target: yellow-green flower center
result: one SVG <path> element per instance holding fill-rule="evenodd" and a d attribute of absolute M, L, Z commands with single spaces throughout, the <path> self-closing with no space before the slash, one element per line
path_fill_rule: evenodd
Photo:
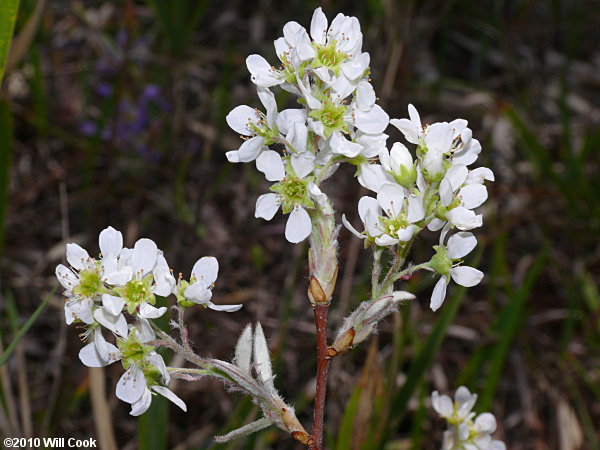
<path fill-rule="evenodd" d="M 92 298 L 102 293 L 104 289 L 98 267 L 93 269 L 84 269 L 79 272 L 79 284 L 73 288 L 73 293 L 77 296 L 87 298 Z"/>

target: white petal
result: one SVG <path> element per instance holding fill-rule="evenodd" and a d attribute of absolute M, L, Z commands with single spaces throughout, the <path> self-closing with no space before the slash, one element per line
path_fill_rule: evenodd
<path fill-rule="evenodd" d="M 453 410 L 453 403 L 449 396 L 445 395 L 439 395 L 437 391 L 434 391 L 432 395 L 432 405 L 435 411 L 443 417 L 448 418 L 452 416 Z"/>
<path fill-rule="evenodd" d="M 485 167 L 480 167 L 470 171 L 465 182 L 467 184 L 480 184 L 484 182 L 484 180 L 493 181 L 495 180 L 494 174 L 489 168 Z"/>
<path fill-rule="evenodd" d="M 440 153 L 446 153 L 450 150 L 453 140 L 453 131 L 451 126 L 447 123 L 441 122 L 443 123 L 435 123 L 429 126 L 425 138 L 425 143 L 429 151 L 434 150 Z"/>
<path fill-rule="evenodd" d="M 86 267 L 86 263 L 90 258 L 86 250 L 81 247 L 78 244 L 70 243 L 66 245 L 66 254 L 67 260 L 71 266 L 78 270 L 82 270 Z"/>
<path fill-rule="evenodd" d="M 133 403 L 131 408 L 130 415 L 134 416 L 138 416 L 142 414 L 147 411 L 151 404 L 152 400 L 152 395 L 150 390 L 146 388 L 143 393 L 139 400 Z"/>
<path fill-rule="evenodd" d="M 206 287 L 203 282 L 197 282 L 188 286 L 184 292 L 185 298 L 199 304 L 204 304 L 210 301 L 212 297 L 212 291 Z"/>
<path fill-rule="evenodd" d="M 276 120 L 276 124 L 278 129 L 282 134 L 287 135 L 293 127 L 295 123 L 305 124 L 307 119 L 307 115 L 306 110 L 302 109 L 285 109 L 278 114 Z"/>
<path fill-rule="evenodd" d="M 377 99 L 375 96 L 375 89 L 373 89 L 373 85 L 366 80 L 362 80 L 358 85 L 356 89 L 356 105 L 360 110 L 364 111 L 368 111 L 375 103 Z"/>
<path fill-rule="evenodd" d="M 153 385 L 152 389 L 163 396 L 168 399 L 184 411 L 188 411 L 187 410 L 186 404 L 175 394 L 167 388 L 159 385 Z"/>
<path fill-rule="evenodd" d="M 482 204 L 487 200 L 488 196 L 487 189 L 485 185 L 481 184 L 471 184 L 465 186 L 459 191 L 459 195 L 461 198 L 461 206 L 470 209 L 476 208 Z"/>
<path fill-rule="evenodd" d="M 348 140 L 343 136 L 341 132 L 334 132 L 331 137 L 330 141 L 330 145 L 333 152 L 339 154 L 352 158 L 361 153 L 362 147 L 361 145 Z"/>
<path fill-rule="evenodd" d="M 382 133 L 388 125 L 389 121 L 389 117 L 385 111 L 378 105 L 374 105 L 368 112 L 364 112 L 359 109 L 354 111 L 355 115 L 354 122 L 357 128 L 363 132 L 371 134 Z"/>
<path fill-rule="evenodd" d="M 139 307 L 139 311 L 138 315 L 143 318 L 150 319 L 155 319 L 162 316 L 166 312 L 167 308 L 163 307 L 157 308 L 151 305 L 146 302 L 142 302 Z"/>
<path fill-rule="evenodd" d="M 216 311 L 229 312 L 235 312 L 241 309 L 243 305 L 242 304 L 222 305 L 217 305 L 211 302 L 209 302 L 205 304 L 211 309 Z"/>
<path fill-rule="evenodd" d="M 146 382 L 145 377 L 141 369 L 134 364 L 122 375 L 116 387 L 116 396 L 120 399 L 128 403 L 136 403 L 142 396 L 146 388 Z"/>
<path fill-rule="evenodd" d="M 417 126 L 408 119 L 391 119 L 390 124 L 396 127 L 400 131 L 402 132 L 406 140 L 411 143 L 415 144 L 419 144 L 419 130 Z"/>
<path fill-rule="evenodd" d="M 422 159 L 422 164 L 423 170 L 427 171 L 428 174 L 432 177 L 444 172 L 443 161 L 443 153 L 436 150 L 428 150 Z"/>
<path fill-rule="evenodd" d="M 460 386 L 457 390 L 455 394 L 455 402 L 457 406 L 457 413 L 458 417 L 462 419 L 466 419 L 470 413 L 477 399 L 477 394 L 471 394 L 469 390 L 465 386 Z"/>
<path fill-rule="evenodd" d="M 255 131 L 251 128 L 251 124 L 259 122 L 260 116 L 256 110 L 246 105 L 239 105 L 232 110 L 226 117 L 226 121 L 230 128 L 241 135 L 248 136 L 254 135 Z"/>
<path fill-rule="evenodd" d="M 122 337 L 126 337 L 128 333 L 127 327 L 127 323 L 123 314 L 113 315 L 111 314 L 103 308 L 99 308 L 94 311 L 93 317 L 96 321 L 114 333 Z"/>
<path fill-rule="evenodd" d="M 120 359 L 120 351 L 113 345 L 107 342 L 108 358 L 102 358 L 97 349 L 96 345 L 92 342 L 83 347 L 82 348 L 79 353 L 79 357 L 82 363 L 88 367 L 104 367 L 119 359 Z"/>
<path fill-rule="evenodd" d="M 447 250 L 447 256 L 452 259 L 457 259 L 462 258 L 468 254 L 474 249 L 477 244 L 477 240 L 473 234 L 469 232 L 458 232 L 451 236 L 448 241 Z"/>
<path fill-rule="evenodd" d="M 320 6 L 314 12 L 312 17 L 310 29 L 310 33 L 313 40 L 318 44 L 322 45 L 326 43 L 326 37 L 328 22 L 326 17 Z"/>
<path fill-rule="evenodd" d="M 96 348 L 96 349 L 102 360 L 108 360 L 109 356 L 109 349 L 108 344 L 104 337 L 102 333 L 101 327 L 96 327 L 94 330 L 94 338 L 93 342 Z"/>
<path fill-rule="evenodd" d="M 446 223 L 446 222 L 440 219 L 434 218 L 427 226 L 428 230 L 433 231 L 431 232 L 439 231 Z"/>
<path fill-rule="evenodd" d="M 243 142 L 236 154 L 237 162 L 250 162 L 255 160 L 260 154 L 264 144 L 264 138 L 260 136 L 255 136 Z"/>
<path fill-rule="evenodd" d="M 257 200 L 255 210 L 255 218 L 262 218 L 266 220 L 271 220 L 279 208 L 281 203 L 278 199 L 277 195 L 273 193 L 268 193 L 260 196 Z"/>
<path fill-rule="evenodd" d="M 192 269 L 191 276 L 195 278 L 199 281 L 203 281 L 206 287 L 214 284 L 218 276 L 219 267 L 218 260 L 214 257 L 210 256 L 206 256 L 199 259 L 194 265 Z"/>
<path fill-rule="evenodd" d="M 398 240 L 402 242 L 407 242 L 412 239 L 414 235 L 416 230 L 416 226 L 414 225 L 410 225 L 405 228 L 400 228 L 396 233 L 398 237 Z"/>
<path fill-rule="evenodd" d="M 450 274 L 455 282 L 460 285 L 467 287 L 471 287 L 476 285 L 480 282 L 483 277 L 483 273 L 477 269 L 467 266 L 461 266 L 450 269 Z"/>
<path fill-rule="evenodd" d="M 133 278 L 133 267 L 127 266 L 120 270 L 113 272 L 109 273 L 105 273 L 103 279 L 105 282 L 114 286 L 121 286 L 125 284 Z"/>
<path fill-rule="evenodd" d="M 266 110 L 266 118 L 268 127 L 271 128 L 273 127 L 277 114 L 277 105 L 274 94 L 267 88 L 259 86 L 257 88 L 257 93 L 260 100 Z"/>
<path fill-rule="evenodd" d="M 352 80 L 356 80 L 364 75 L 369 66 L 370 62 L 370 57 L 369 53 L 365 52 L 359 56 L 348 61 L 342 64 L 341 67 L 344 74 L 348 79 Z M 370 104 L 371 105 L 375 103 L 374 99 Z"/>
<path fill-rule="evenodd" d="M 400 186 L 396 184 L 383 184 L 378 192 L 377 199 L 378 203 L 391 219 L 398 216 L 403 209 L 404 201 L 404 189 Z"/>
<path fill-rule="evenodd" d="M 439 189 L 440 201 L 443 207 L 447 207 L 452 202 L 453 198 L 453 193 L 451 185 L 447 178 L 443 178 L 440 183 Z"/>
<path fill-rule="evenodd" d="M 296 206 L 292 211 L 286 224 L 285 235 L 287 240 L 292 243 L 298 243 L 304 240 L 310 235 L 312 226 L 310 216 L 302 206 Z"/>
<path fill-rule="evenodd" d="M 390 236 L 386 234 L 380 236 L 375 238 L 375 243 L 379 246 L 390 246 L 395 245 L 399 243 L 399 239 L 393 238 Z"/>
<path fill-rule="evenodd" d="M 396 141 L 393 145 L 390 151 L 390 163 L 391 167 L 394 172 L 399 172 L 401 167 L 405 167 L 409 169 L 413 167 L 413 161 L 412 156 L 406 146 Z"/>
<path fill-rule="evenodd" d="M 87 324 L 91 324 L 94 322 L 93 317 L 93 307 L 94 303 L 92 299 L 86 298 L 79 302 L 78 318 L 83 322 Z"/>
<path fill-rule="evenodd" d="M 482 215 L 476 215 L 474 212 L 463 207 L 455 207 L 445 215 L 451 223 L 461 230 L 468 230 L 482 226 Z"/>
<path fill-rule="evenodd" d="M 315 155 L 307 151 L 303 151 L 297 155 L 291 155 L 290 160 L 293 169 L 296 174 L 299 178 L 303 178 L 309 175 L 314 169 L 314 165 Z"/>
<path fill-rule="evenodd" d="M 479 432 L 486 433 L 490 434 L 495 432 L 497 425 L 495 417 L 490 413 L 481 413 L 475 420 L 475 426 Z"/>
<path fill-rule="evenodd" d="M 459 165 L 452 165 L 445 174 L 445 178 L 449 181 L 453 191 L 459 190 L 459 188 L 465 181 L 469 172 L 466 166 L 458 164 Z"/>
<path fill-rule="evenodd" d="M 358 180 L 361 185 L 372 191 L 377 192 L 384 183 L 394 183 L 394 179 L 384 171 L 381 165 L 364 163 L 359 168 Z"/>
<path fill-rule="evenodd" d="M 294 122 L 290 128 L 289 132 L 286 136 L 286 139 L 296 153 L 300 154 L 304 153 L 308 154 L 312 154 L 307 151 L 308 129 L 304 122 Z"/>
<path fill-rule="evenodd" d="M 446 295 L 446 290 L 448 281 L 448 277 L 442 276 L 438 281 L 435 286 L 431 298 L 430 307 L 432 311 L 436 311 L 442 304 L 444 300 Z"/>
<path fill-rule="evenodd" d="M 264 87 L 271 87 L 282 83 L 283 81 L 281 77 L 262 56 L 254 54 L 247 57 L 246 62 L 247 67 L 251 75 L 251 79 L 256 85 Z"/>
<path fill-rule="evenodd" d="M 113 296 L 109 294 L 102 294 L 102 303 L 104 308 L 112 315 L 116 316 L 122 312 L 125 301 L 121 297 Z"/>
<path fill-rule="evenodd" d="M 408 199 L 408 207 L 407 220 L 411 223 L 417 222 L 421 220 L 425 217 L 425 211 L 422 202 L 421 198 L 415 195 L 411 194 Z"/>
<path fill-rule="evenodd" d="M 343 225 L 357 237 L 360 239 L 365 239 L 365 236 L 358 232 L 350 223 L 346 218 L 345 215 L 342 215 L 342 221 Z"/>
<path fill-rule="evenodd" d="M 381 216 L 381 208 L 378 202 L 375 198 L 364 196 L 359 200 L 358 207 L 359 216 L 364 223 L 366 223 L 366 215 L 369 210 L 375 217 Z"/>
<path fill-rule="evenodd" d="M 134 271 L 138 274 L 146 275 L 152 272 L 158 256 L 158 249 L 156 244 L 151 239 L 143 238 L 137 241 L 134 247 L 132 257 L 132 264 Z"/>
<path fill-rule="evenodd" d="M 463 164 L 467 166 L 471 164 L 476 161 L 478 156 L 482 150 L 481 145 L 477 139 L 472 139 L 468 145 L 463 149 L 459 151 L 454 153 L 452 160 L 452 164 Z"/>
<path fill-rule="evenodd" d="M 258 170 L 264 173 L 267 180 L 270 181 L 281 181 L 285 176 L 285 171 L 283 162 L 281 157 L 276 151 L 268 150 L 261 153 L 256 160 L 256 166 Z"/>
<path fill-rule="evenodd" d="M 62 264 L 59 264 L 56 268 L 55 272 L 58 280 L 65 289 L 70 292 L 74 286 L 78 284 L 78 279 L 74 273 L 68 268 Z"/>
<path fill-rule="evenodd" d="M 162 381 L 166 384 L 168 384 L 170 380 L 170 376 L 167 369 L 166 365 L 162 356 L 157 353 L 153 351 L 148 354 L 146 360 L 155 367 L 160 373 L 162 377 Z"/>
<path fill-rule="evenodd" d="M 296 33 L 296 38 L 295 47 L 298 57 L 301 61 L 305 61 L 313 58 L 317 55 L 315 51 L 311 44 L 311 41 L 305 29 L 302 26 Z"/>
<path fill-rule="evenodd" d="M 143 343 L 151 341 L 157 338 L 148 319 L 138 316 L 138 323 L 136 329 L 138 336 L 139 340 Z"/>
<path fill-rule="evenodd" d="M 100 250 L 104 258 L 110 255 L 118 256 L 123 248 L 123 238 L 121 232 L 120 232 L 109 226 L 100 233 L 99 238 L 99 244 Z"/>

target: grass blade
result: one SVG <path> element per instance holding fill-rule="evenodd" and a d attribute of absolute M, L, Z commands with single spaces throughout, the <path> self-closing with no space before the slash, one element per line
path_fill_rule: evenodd
<path fill-rule="evenodd" d="M 2 0 L 0 3 L 0 85 L 2 81 L 14 30 L 14 27 L 16 22 L 19 5 L 20 0 Z"/>
<path fill-rule="evenodd" d="M 12 341 L 0 357 L 0 366 L 6 363 L 15 349 L 17 345 L 47 305 L 50 299 L 54 294 L 58 286 L 55 286 L 52 290 L 25 323 L 18 331 Z"/>

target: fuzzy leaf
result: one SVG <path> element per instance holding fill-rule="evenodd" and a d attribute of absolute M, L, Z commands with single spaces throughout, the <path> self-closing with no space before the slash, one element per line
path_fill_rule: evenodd
<path fill-rule="evenodd" d="M 257 373 L 264 385 L 270 392 L 274 393 L 275 391 L 273 380 L 273 376 L 269 352 L 266 340 L 260 323 L 257 323 L 255 331 L 254 344 L 254 362 Z"/>
<path fill-rule="evenodd" d="M 252 347 L 253 341 L 252 325 L 248 324 L 243 331 L 240 336 L 236 344 L 234 362 L 244 373 L 250 375 L 250 367 L 252 355 Z"/>
<path fill-rule="evenodd" d="M 222 436 L 215 436 L 215 441 L 219 443 L 223 443 L 228 442 L 234 439 L 240 438 L 261 430 L 273 424 L 268 418 L 263 418 L 236 429 Z"/>

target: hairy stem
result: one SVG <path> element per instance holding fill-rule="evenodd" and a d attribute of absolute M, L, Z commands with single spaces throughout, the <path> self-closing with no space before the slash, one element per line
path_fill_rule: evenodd
<path fill-rule="evenodd" d="M 313 443 L 310 447 L 311 450 L 323 450 L 324 416 L 328 372 L 331 359 L 328 356 L 327 327 L 327 320 L 329 303 L 325 304 L 318 304 L 314 306 L 314 313 L 316 329 L 317 347 L 317 378 L 312 435 L 313 439 Z"/>

